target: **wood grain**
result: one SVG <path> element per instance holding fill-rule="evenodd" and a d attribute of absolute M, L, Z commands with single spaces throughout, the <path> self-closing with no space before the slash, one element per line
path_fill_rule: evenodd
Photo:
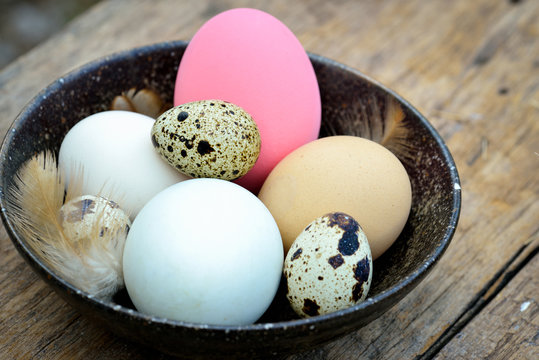
<path fill-rule="evenodd" d="M 454 339 L 439 353 L 436 359 L 539 359 L 539 305 L 537 297 L 537 290 L 539 286 L 539 256 L 535 256 L 480 314 L 473 319 L 465 329 L 458 333 Z"/>
<path fill-rule="evenodd" d="M 539 184 L 538 179 L 539 153 L 539 2 L 535 1 L 400 1 L 286 1 L 194 0 L 178 2 L 117 0 L 102 2 L 74 21 L 58 34 L 0 72 L 0 132 L 5 133 L 13 119 L 26 103 L 51 81 L 80 65 L 112 52 L 161 41 L 181 39 L 188 40 L 207 19 L 225 9 L 242 6 L 255 7 L 270 12 L 291 28 L 307 50 L 336 60 L 362 71 L 395 90 L 427 116 L 445 139 L 454 157 L 462 179 L 463 197 L 461 220 L 453 242 L 440 262 L 423 283 L 387 313 L 366 327 L 324 346 L 287 359 L 349 359 L 372 358 L 396 359 L 432 356 L 429 349 L 438 349 L 442 338 L 458 325 L 465 327 L 440 350 L 439 358 L 496 356 L 500 357 L 512 348 L 516 358 L 537 352 L 537 338 L 529 337 L 536 329 L 537 316 L 511 318 L 525 301 L 531 302 L 523 316 L 537 310 L 537 281 L 526 285 L 526 278 L 537 274 L 537 255 L 529 261 L 490 303 L 464 324 L 458 323 L 481 293 L 492 285 L 524 245 L 532 243 L 539 235 Z M 116 337 L 82 317 L 48 289 L 22 260 L 2 229 L 0 238 L 0 357 L 58 359 L 121 359 L 168 358 L 163 355 Z M 496 346 L 489 343 L 476 351 L 490 333 Z M 527 330 L 522 334 L 512 330 L 516 323 Z M 530 349 L 521 348 L 527 338 Z"/>

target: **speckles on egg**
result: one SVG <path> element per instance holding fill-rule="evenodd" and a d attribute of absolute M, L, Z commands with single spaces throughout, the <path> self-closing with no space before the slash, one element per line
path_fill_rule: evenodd
<path fill-rule="evenodd" d="M 308 299 L 304 299 L 303 302 L 304 306 L 303 304 L 302 312 L 307 315 L 310 316 L 314 316 L 319 315 L 320 306 L 317 304 L 315 300 Z"/>
<path fill-rule="evenodd" d="M 337 212 L 328 214 L 318 218 L 308 225 L 296 239 L 287 254 L 283 270 L 287 284 L 287 297 L 292 307 L 297 314 L 303 317 L 310 317 L 332 312 L 349 307 L 362 301 L 366 298 L 372 279 L 372 257 L 366 236 L 357 221 L 347 214 Z"/>
<path fill-rule="evenodd" d="M 254 165 L 260 152 L 260 135 L 257 127 L 250 115 L 241 108 L 233 104 L 219 100 L 203 100 L 185 104 L 172 108 L 159 117 L 152 128 L 152 144 L 167 162 L 182 173 L 199 178 L 208 177 L 229 180 L 234 180 L 246 174 Z"/>

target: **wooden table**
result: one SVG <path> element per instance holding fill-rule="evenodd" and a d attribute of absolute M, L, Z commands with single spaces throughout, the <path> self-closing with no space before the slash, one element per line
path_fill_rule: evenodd
<path fill-rule="evenodd" d="M 530 0 L 516 1 L 467 0 L 445 1 L 397 0 L 375 1 L 240 1 L 132 1 L 122 0 L 101 2 L 72 22 L 62 31 L 0 72 L 0 132 L 4 134 L 19 111 L 43 87 L 66 72 L 93 59 L 116 51 L 161 41 L 181 39 L 188 40 L 205 21 L 219 12 L 234 7 L 255 7 L 269 12 L 289 26 L 308 51 L 326 56 L 358 69 L 395 90 L 427 116 L 446 141 L 456 161 L 462 180 L 463 198 L 460 224 L 450 247 L 432 273 L 410 294 L 380 318 L 356 332 L 317 349 L 289 357 L 293 359 L 426 358 L 447 359 L 539 359 L 539 112 L 539 1 Z M 40 280 L 18 254 L 2 228 L 0 232 L 0 359 L 139 359 L 168 357 L 117 337 L 87 320 L 65 303 Z"/>

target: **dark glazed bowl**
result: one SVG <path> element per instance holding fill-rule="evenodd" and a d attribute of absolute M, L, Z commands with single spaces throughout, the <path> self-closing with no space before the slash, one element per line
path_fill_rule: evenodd
<path fill-rule="evenodd" d="M 381 315 L 413 289 L 433 267 L 447 248 L 457 225 L 460 209 L 460 184 L 454 161 L 440 136 L 420 113 L 395 93 L 354 70 L 320 56 L 310 55 L 319 83 L 322 98 L 323 114 L 321 136 L 344 134 L 372 137 L 373 126 L 364 125 L 375 122 L 384 126 L 384 113 L 388 101 L 396 101 L 404 111 L 405 145 L 391 148 L 404 164 L 412 182 L 413 202 L 408 221 L 402 233 L 393 246 L 375 262 L 373 283 L 366 301 L 350 308 L 326 315 L 300 320 L 289 309 L 282 286 L 270 308 L 256 324 L 245 326 L 214 326 L 188 323 L 151 317 L 137 312 L 124 292 L 117 295 L 112 302 L 98 300 L 77 289 L 49 270 L 30 249 L 13 225 L 13 214 L 6 195 L 20 166 L 33 155 L 45 149 L 57 151 L 66 132 L 84 117 L 108 109 L 114 97 L 131 88 L 148 88 L 158 92 L 164 101 L 171 103 L 177 67 L 186 46 L 186 42 L 171 42 L 152 45 L 109 56 L 91 63 L 57 80 L 35 97 L 21 112 L 6 135 L 1 151 L 0 166 L 0 202 L 3 222 L 17 250 L 41 277 L 64 299 L 82 313 L 98 321 L 119 335 L 177 356 L 194 357 L 236 356 L 249 358 L 301 351 L 314 347 L 362 327 Z"/>

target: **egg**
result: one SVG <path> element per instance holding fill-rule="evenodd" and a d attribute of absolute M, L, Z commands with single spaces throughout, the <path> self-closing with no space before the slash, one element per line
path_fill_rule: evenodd
<path fill-rule="evenodd" d="M 404 167 L 394 154 L 378 143 L 359 137 L 342 135 L 318 139 L 297 149 L 280 162 L 269 175 L 258 196 L 272 213 L 280 229 L 286 252 L 299 234 L 312 220 L 324 214 L 339 211 L 349 214 L 360 223 L 368 239 L 373 258 L 377 258 L 388 249 L 397 238 L 405 225 L 410 211 L 412 197 L 410 180 Z"/>
<path fill-rule="evenodd" d="M 102 196 L 118 203 L 127 214 L 133 219 L 145 203 L 158 192 L 177 182 L 190 178 L 172 168 L 164 161 L 154 149 L 151 140 L 151 129 L 155 121 L 152 117 L 128 111 L 104 111 L 86 117 L 69 130 L 62 142 L 59 152 L 58 165 L 68 180 L 73 177 L 83 176 L 81 193 Z"/>
<path fill-rule="evenodd" d="M 257 126 L 249 114 L 236 105 L 219 100 L 202 100 L 181 105 L 168 110 L 157 119 L 152 128 L 152 141 L 154 146 L 160 154 L 169 164 L 183 173 L 197 178 L 206 177 L 218 178 L 226 180 L 234 180 L 244 175 L 254 166 L 260 151 L 260 137 Z"/>
<path fill-rule="evenodd" d="M 115 203 L 104 198 L 91 195 L 84 195 L 70 200 L 61 207 L 58 217 L 65 238 L 68 244 L 63 244 L 60 240 L 56 243 L 58 248 L 48 254 L 56 254 L 54 261 L 60 272 L 66 279 L 80 289 L 99 298 L 110 300 L 115 293 L 124 286 L 122 262 L 123 251 L 126 237 L 131 223 L 127 214 Z"/>
<path fill-rule="evenodd" d="M 321 104 L 319 88 L 314 70 L 307 54 L 294 34 L 281 22 L 270 14 L 255 9 L 239 8 L 223 12 L 210 19 L 198 30 L 189 43 L 179 65 L 175 87 L 174 98 L 174 105 L 205 99 L 219 99 L 233 103 L 243 108 L 252 116 L 258 127 L 262 143 L 259 158 L 251 171 L 236 182 L 255 193 L 257 193 L 268 174 L 281 159 L 296 148 L 318 137 L 321 119 Z"/>
<path fill-rule="evenodd" d="M 86 195 L 72 199 L 61 207 L 59 215 L 59 219 L 64 232 L 72 241 L 77 242 L 84 241 L 89 238 L 96 237 L 110 240 L 103 240 L 108 243 L 112 241 L 112 247 L 117 248 L 120 255 L 123 250 L 123 240 L 120 244 L 117 239 L 125 238 L 129 230 L 131 223 L 129 218 L 119 205 L 100 196 Z"/>
<path fill-rule="evenodd" d="M 324 215 L 311 222 L 294 241 L 286 257 L 283 272 L 287 282 L 287 297 L 294 311 L 302 317 L 309 317 L 325 314 L 346 308 L 361 302 L 365 299 L 370 288 L 373 267 L 371 253 L 367 239 L 358 222 L 349 215 L 337 212 Z"/>
<path fill-rule="evenodd" d="M 154 316 L 196 323 L 227 325 L 252 324 L 265 312 L 275 295 L 281 278 L 284 257 L 279 230 L 271 214 L 259 199 L 243 187 L 228 181 L 217 179 L 203 178 L 189 180 L 173 185 L 159 193 L 146 204 L 134 221 L 126 241 L 123 259 L 124 277 L 128 293 L 138 311 Z"/>

